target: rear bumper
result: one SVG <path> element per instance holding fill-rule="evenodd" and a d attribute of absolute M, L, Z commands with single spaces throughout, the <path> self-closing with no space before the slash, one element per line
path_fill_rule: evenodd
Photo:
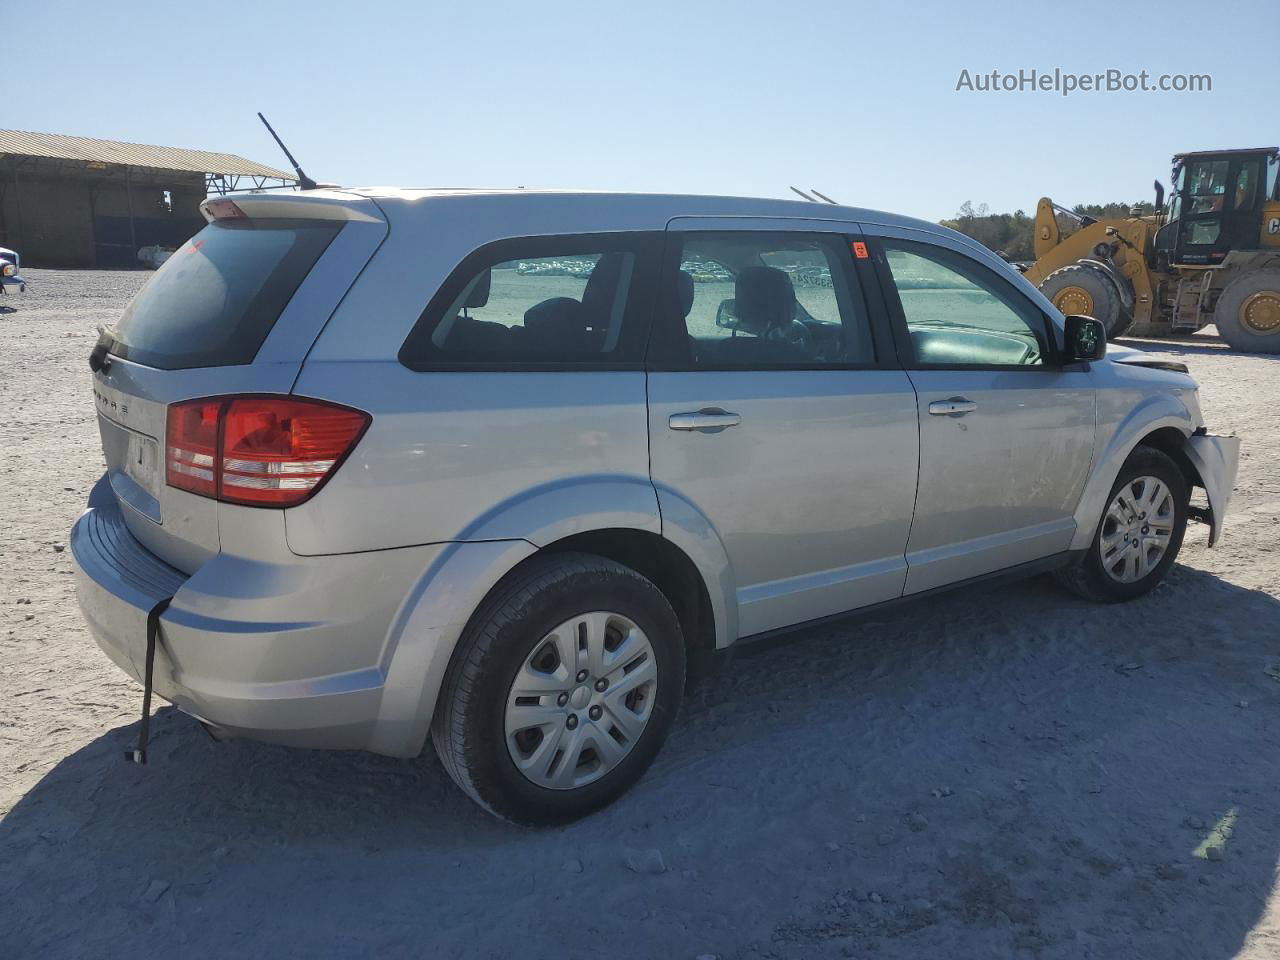
<path fill-rule="evenodd" d="M 297 746 L 368 750 L 410 756 L 422 749 L 421 719 L 406 709 L 404 717 L 395 715 L 396 697 L 385 703 L 394 626 L 404 604 L 441 548 L 434 546 L 326 557 L 285 556 L 268 561 L 218 554 L 189 576 L 149 552 L 130 532 L 108 485 L 101 481 L 71 533 L 70 544 L 76 565 L 78 599 L 94 639 L 113 662 L 140 682 L 143 675 L 147 613 L 160 599 L 173 598 L 161 621 L 154 676 L 155 693 L 229 736 L 244 736 Z"/>

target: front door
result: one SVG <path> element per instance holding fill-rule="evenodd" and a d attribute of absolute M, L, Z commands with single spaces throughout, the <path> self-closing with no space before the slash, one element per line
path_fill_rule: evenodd
<path fill-rule="evenodd" d="M 921 460 L 915 516 L 907 548 L 908 573 L 905 592 L 911 594 L 1043 558 L 1067 549 L 1075 533 L 1073 514 L 1088 474 L 1094 441 L 1095 393 L 1089 372 L 1081 365 L 1059 366 L 1050 325 L 1035 303 L 1004 278 L 957 246 L 953 249 L 903 230 L 881 238 L 875 254 L 898 332 L 902 359 L 917 392 L 921 438 Z"/>
<path fill-rule="evenodd" d="M 906 572 L 904 557 L 915 495 L 918 447 L 915 395 L 906 374 L 894 366 L 887 328 L 875 333 L 852 263 L 847 223 L 825 233 L 811 221 L 722 221 L 676 220 L 668 232 L 667 267 L 648 375 L 651 470 L 664 516 L 696 511 L 720 540 L 728 556 L 738 604 L 739 636 L 751 635 L 900 596 Z"/>

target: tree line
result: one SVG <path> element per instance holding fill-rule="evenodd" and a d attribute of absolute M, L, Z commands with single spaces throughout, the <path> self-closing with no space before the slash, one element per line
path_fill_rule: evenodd
<path fill-rule="evenodd" d="M 1011 213 L 991 213 L 986 203 L 974 204 L 968 200 L 962 204 L 954 218 L 942 220 L 941 224 L 963 233 L 1013 261 L 1034 261 L 1034 217 L 1021 210 Z M 1134 203 L 1078 204 L 1071 208 L 1074 213 L 1096 219 L 1121 219 L 1129 217 L 1133 210 L 1144 216 L 1154 214 L 1153 204 L 1148 200 Z M 1065 235 L 1074 231 L 1078 225 L 1074 218 L 1058 213 L 1059 228 Z"/>

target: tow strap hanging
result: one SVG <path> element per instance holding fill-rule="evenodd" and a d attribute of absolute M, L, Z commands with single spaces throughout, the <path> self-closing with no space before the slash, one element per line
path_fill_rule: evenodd
<path fill-rule="evenodd" d="M 125 751 L 125 757 L 132 762 L 145 765 L 148 742 L 155 653 L 160 626 L 160 617 L 169 607 L 172 597 L 160 601 L 152 607 L 147 616 L 147 635 L 144 677 L 144 695 L 138 745 L 136 749 Z"/>

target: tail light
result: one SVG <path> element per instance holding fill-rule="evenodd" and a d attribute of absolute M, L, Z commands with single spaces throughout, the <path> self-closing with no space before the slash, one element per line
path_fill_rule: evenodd
<path fill-rule="evenodd" d="M 313 495 L 354 447 L 372 419 L 366 413 L 322 401 L 279 396 L 238 396 L 193 400 L 171 405 L 167 413 L 166 480 L 170 486 L 225 502 L 257 506 L 282 507 L 298 505 Z"/>

